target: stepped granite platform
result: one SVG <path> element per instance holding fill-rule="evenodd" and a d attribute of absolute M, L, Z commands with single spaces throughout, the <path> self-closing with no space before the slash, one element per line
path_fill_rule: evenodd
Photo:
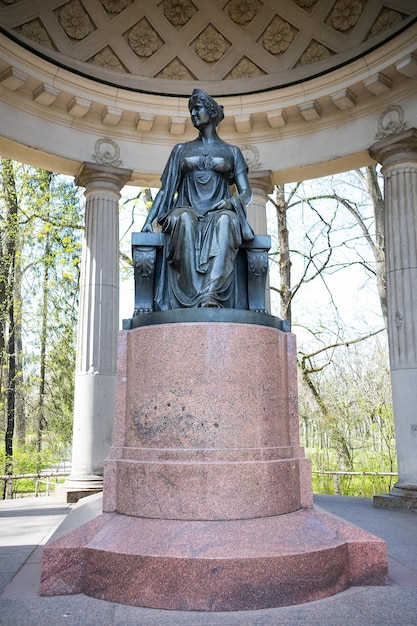
<path fill-rule="evenodd" d="M 326 495 L 314 495 L 315 508 L 337 516 L 385 540 L 388 554 L 388 584 L 384 586 L 352 587 L 338 594 L 319 600 L 292 606 L 251 611 L 219 612 L 174 611 L 135 607 L 88 597 L 83 594 L 48 597 L 40 596 L 39 592 L 42 549 L 49 537 L 57 538 L 102 513 L 102 494 L 83 499 L 76 505 L 65 504 L 51 497 L 27 498 L 0 502 L 0 626 L 37 626 L 42 623 L 51 626 L 177 626 L 291 626 L 301 624 L 316 626 L 417 626 L 417 513 L 409 511 L 396 511 L 373 508 L 372 499 Z"/>
<path fill-rule="evenodd" d="M 119 334 L 118 392 L 115 441 L 105 465 L 103 513 L 86 524 L 46 546 L 43 555 L 41 593 L 47 595 L 83 593 L 104 600 L 161 609 L 217 612 L 251 610 L 303 603 L 336 594 L 353 585 L 385 585 L 387 578 L 386 546 L 383 540 L 350 524 L 313 509 L 310 462 L 299 445 L 295 335 L 282 329 L 278 318 L 248 311 L 230 312 L 195 309 L 179 322 L 172 322 L 171 316 L 140 317 L 150 321 Z"/>

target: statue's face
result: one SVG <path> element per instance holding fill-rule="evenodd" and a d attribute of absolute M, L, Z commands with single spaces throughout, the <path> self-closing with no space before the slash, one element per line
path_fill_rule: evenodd
<path fill-rule="evenodd" d="M 212 120 L 206 108 L 206 106 L 203 100 L 197 99 L 192 104 L 190 108 L 190 113 L 192 122 L 195 128 L 199 128 L 204 125 L 212 121 Z"/>

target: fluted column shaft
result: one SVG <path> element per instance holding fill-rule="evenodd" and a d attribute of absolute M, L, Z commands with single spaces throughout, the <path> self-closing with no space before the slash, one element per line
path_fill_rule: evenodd
<path fill-rule="evenodd" d="M 247 207 L 247 213 L 248 221 L 256 235 L 263 235 L 267 234 L 267 228 L 266 205 L 268 201 L 268 194 L 273 192 L 273 185 L 270 170 L 266 171 L 255 171 L 249 172 L 249 179 L 253 195 L 251 204 Z M 268 311 L 270 310 L 270 301 L 269 274 L 266 283 L 265 305 Z"/>
<path fill-rule="evenodd" d="M 249 172 L 249 180 L 251 187 L 253 196 L 252 201 L 247 208 L 247 214 L 249 223 L 256 234 L 261 235 L 267 234 L 266 206 L 268 199 L 268 194 L 273 192 L 273 185 L 271 177 L 271 172 L 269 171 L 255 171 Z"/>
<path fill-rule="evenodd" d="M 372 157 L 381 163 L 385 187 L 385 232 L 387 287 L 388 330 L 389 348 L 399 479 L 391 493 L 392 496 L 405 499 L 410 504 L 413 498 L 417 505 L 417 129 L 410 129 L 400 134 L 387 138 L 373 145 L 370 151 Z"/>
<path fill-rule="evenodd" d="M 117 339 L 119 308 L 119 228 L 118 204 L 121 189 L 131 176 L 131 171 L 102 164 L 84 163 L 75 180 L 77 185 L 85 187 L 85 222 L 81 274 L 74 403 L 74 416 L 72 472 L 66 483 L 67 488 L 85 489 L 98 488 L 102 485 L 103 463 L 112 443 L 114 419 Z"/>

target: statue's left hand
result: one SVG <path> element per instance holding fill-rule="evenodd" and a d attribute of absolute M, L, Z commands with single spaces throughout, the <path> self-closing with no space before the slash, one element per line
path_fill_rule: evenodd
<path fill-rule="evenodd" d="M 232 207 L 232 203 L 228 200 L 222 199 L 214 205 L 213 204 L 212 210 L 219 209 L 225 209 L 230 210 L 234 207 Z"/>

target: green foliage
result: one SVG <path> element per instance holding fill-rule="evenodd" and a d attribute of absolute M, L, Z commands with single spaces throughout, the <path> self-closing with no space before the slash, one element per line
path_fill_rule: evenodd
<path fill-rule="evenodd" d="M 16 422 L 23 421 L 26 432 L 36 433 L 41 454 L 24 453 L 24 430 L 14 448 L 13 457 L 13 472 L 27 472 L 31 462 L 38 469 L 44 465 L 43 453 L 49 463 L 63 446 L 67 448 L 71 441 L 73 397 L 73 385 L 75 362 L 75 342 L 83 221 L 81 190 L 76 188 L 73 181 L 47 171 L 12 163 L 13 170 L 6 181 L 3 167 L 3 191 L 12 176 L 16 193 L 17 212 L 15 239 L 19 244 L 16 248 L 17 269 L 15 275 L 11 277 L 16 325 L 13 329 L 3 325 L 4 336 L 19 329 L 20 343 L 16 345 L 18 365 L 16 379 L 16 396 L 22 398 L 20 417 L 16 412 Z M 5 221 L 10 193 L 0 195 L 0 220 Z M 0 395 L 1 411 L 6 413 L 5 388 L 7 381 L 4 376 Z M 5 368 L 10 357 L 3 342 L 0 358 Z M 26 442 L 31 438 L 26 434 Z"/>
<path fill-rule="evenodd" d="M 60 447 L 46 446 L 39 456 L 36 451 L 35 436 L 29 438 L 29 443 L 19 447 L 15 448 L 13 455 L 13 463 L 14 475 L 27 474 L 34 474 L 47 469 L 53 471 L 57 470 L 62 456 L 62 450 Z M 26 478 L 13 481 L 13 495 L 18 496 L 35 493 L 37 478 Z M 5 463 L 5 453 L 3 449 L 0 452 L 0 467 L 4 467 Z M 40 482 L 38 486 L 40 492 L 45 492 L 46 488 L 45 482 Z"/>
<path fill-rule="evenodd" d="M 306 449 L 306 455 L 311 458 L 314 470 L 324 471 L 377 472 L 396 472 L 395 438 L 390 383 L 386 348 L 374 337 L 363 344 L 338 348 L 329 366 L 315 373 L 315 391 L 321 400 L 318 404 L 301 382 L 299 404 L 302 442 Z M 382 492 L 396 480 L 391 477 L 359 476 L 340 476 L 339 481 L 340 492 L 344 495 L 362 495 L 371 496 L 375 492 Z M 333 476 L 316 474 L 313 478 L 314 490 L 324 493 L 334 493 Z"/>
<path fill-rule="evenodd" d="M 14 452 L 14 474 L 24 474 L 37 473 L 39 469 L 43 469 L 55 466 L 57 466 L 60 460 L 59 457 L 59 449 L 53 450 L 48 447 L 43 450 L 40 455 L 37 454 L 35 444 L 35 437 L 28 436 L 29 441 L 30 442 L 22 446 L 17 447 Z M 4 450 L 0 450 L 0 462 L 1 466 L 4 466 L 5 458 Z"/>

